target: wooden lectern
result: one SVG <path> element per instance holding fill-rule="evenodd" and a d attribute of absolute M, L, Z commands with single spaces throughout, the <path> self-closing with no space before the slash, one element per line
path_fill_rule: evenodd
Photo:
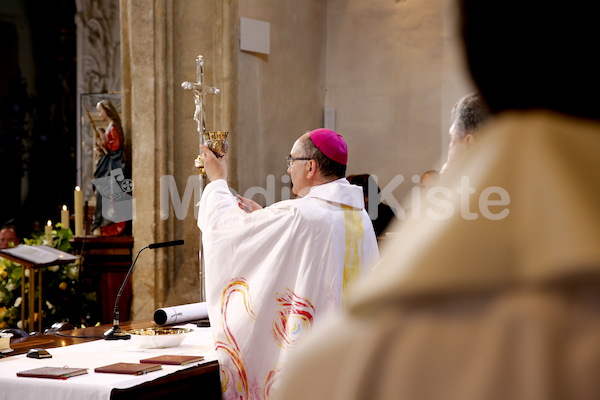
<path fill-rule="evenodd" d="M 39 290 L 37 305 L 38 319 L 38 331 L 41 332 L 42 328 L 42 269 L 46 267 L 73 263 L 79 260 L 79 257 L 73 255 L 45 245 L 34 246 L 24 245 L 20 245 L 15 247 L 0 250 L 0 257 L 5 258 L 22 265 L 23 269 L 21 289 L 22 306 L 21 307 L 21 318 L 24 327 L 30 332 L 35 330 L 35 316 L 36 308 L 35 295 L 36 279 Z M 28 296 L 25 297 L 26 279 L 27 277 Z M 25 317 L 25 311 L 28 308 L 27 319 Z M 26 272 L 29 271 L 28 278 Z"/>

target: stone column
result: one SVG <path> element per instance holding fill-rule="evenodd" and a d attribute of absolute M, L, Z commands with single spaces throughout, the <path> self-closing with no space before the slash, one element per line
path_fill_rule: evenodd
<path fill-rule="evenodd" d="M 228 130 L 234 128 L 233 105 L 236 70 L 234 40 L 236 29 L 231 23 L 237 9 L 235 0 L 121 0 L 122 88 L 125 129 L 132 134 L 132 177 L 134 184 L 135 214 L 133 222 L 134 254 L 149 243 L 180 239 L 186 240 L 184 246 L 144 251 L 138 260 L 133 275 L 133 318 L 142 319 L 151 318 L 155 309 L 159 307 L 201 301 L 203 296 L 200 280 L 198 254 L 200 233 L 196 225 L 194 199 L 188 204 L 170 204 L 167 209 L 161 208 L 161 194 L 165 198 L 164 180 L 175 179 L 179 200 L 185 200 L 184 192 L 197 182 L 193 161 L 198 153 L 198 139 L 193 118 L 194 104 L 191 94 L 180 87 L 181 81 L 192 80 L 195 75 L 195 57 L 202 53 L 206 62 L 205 75 L 208 82 L 222 90 L 217 100 L 207 100 L 207 126 L 209 130 Z M 173 211 L 177 205 L 179 216 Z"/>

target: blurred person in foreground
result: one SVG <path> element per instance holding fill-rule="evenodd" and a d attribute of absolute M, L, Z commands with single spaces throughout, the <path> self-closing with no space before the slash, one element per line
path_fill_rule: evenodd
<path fill-rule="evenodd" d="M 312 336 L 297 352 L 282 379 L 282 399 L 370 399 L 518 400 L 597 399 L 600 392 L 600 168 L 600 97 L 589 94 L 600 92 L 600 60 L 593 50 L 597 45 L 597 15 L 593 2 L 564 3 L 520 0 L 492 4 L 479 0 L 464 0 L 459 3 L 463 38 L 471 75 L 494 116 L 481 139 L 442 179 L 445 185 L 458 186 L 464 173 L 471 179 L 463 197 L 453 198 L 453 213 L 445 218 L 425 218 L 405 223 L 370 276 L 358 289 L 352 305 L 344 315 Z"/>
<path fill-rule="evenodd" d="M 345 175 L 348 158 L 347 146 L 341 135 L 329 129 L 316 129 L 302 135 L 294 144 L 286 161 L 296 199 L 280 201 L 263 209 L 251 200 L 233 196 L 228 187 L 226 157 L 218 158 L 205 146 L 201 146 L 207 176 L 211 182 L 205 187 L 199 206 L 198 226 L 201 230 L 205 261 L 207 304 L 220 368 L 223 399 L 265 399 L 276 394 L 281 373 L 290 354 L 310 335 L 312 330 L 333 314 L 338 313 L 351 297 L 354 286 L 380 258 L 372 225 L 364 206 L 362 189 L 346 181 Z"/>

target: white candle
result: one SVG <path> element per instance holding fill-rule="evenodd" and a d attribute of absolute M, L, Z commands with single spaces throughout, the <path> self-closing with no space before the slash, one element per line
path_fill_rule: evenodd
<path fill-rule="evenodd" d="M 50 219 L 49 221 L 48 219 L 47 224 L 45 227 L 45 240 L 47 245 L 52 246 L 53 246 L 52 227 L 52 223 Z"/>
<path fill-rule="evenodd" d="M 74 203 L 75 225 L 75 236 L 80 237 L 84 236 L 83 221 L 83 194 L 79 186 L 76 185 L 74 195 Z"/>
<path fill-rule="evenodd" d="M 61 215 L 61 219 L 62 229 L 66 229 L 70 228 L 70 220 L 69 222 L 70 217 L 68 209 L 66 205 L 64 205 L 62 206 Z"/>

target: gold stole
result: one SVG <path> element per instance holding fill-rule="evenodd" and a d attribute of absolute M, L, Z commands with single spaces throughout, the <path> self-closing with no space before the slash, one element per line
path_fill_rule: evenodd
<path fill-rule="evenodd" d="M 364 230 L 362 224 L 362 219 L 361 210 L 346 205 L 342 205 L 344 215 L 346 230 L 345 256 L 342 289 L 342 305 L 345 307 L 348 301 L 349 292 L 360 276 L 362 267 L 362 261 Z"/>

